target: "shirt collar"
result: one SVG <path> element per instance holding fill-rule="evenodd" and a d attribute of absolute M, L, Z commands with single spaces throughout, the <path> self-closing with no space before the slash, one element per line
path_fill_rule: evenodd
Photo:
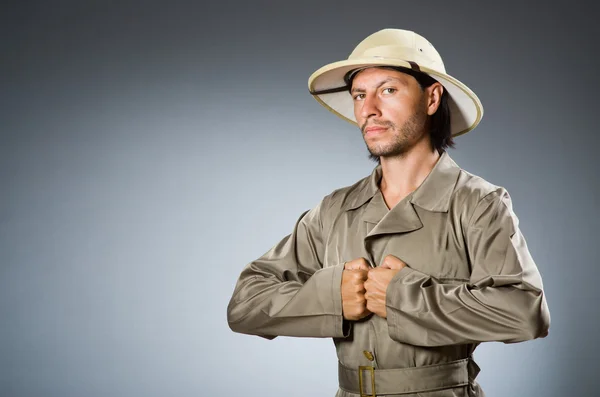
<path fill-rule="evenodd" d="M 448 212 L 451 196 L 459 174 L 461 169 L 451 158 L 448 153 L 444 151 L 429 174 L 421 184 L 411 195 L 410 202 L 426 210 L 433 212 Z M 348 198 L 347 210 L 355 209 L 361 206 L 370 200 L 379 191 L 379 185 L 382 175 L 381 165 L 378 165 L 372 172 L 370 176 L 362 180 Z"/>

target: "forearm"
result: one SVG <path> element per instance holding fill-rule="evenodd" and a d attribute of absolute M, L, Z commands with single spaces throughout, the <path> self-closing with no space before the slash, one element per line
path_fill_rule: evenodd
<path fill-rule="evenodd" d="M 341 296 L 340 289 L 343 265 L 339 265 L 321 269 L 316 272 L 304 283 L 297 281 L 282 281 L 273 277 L 265 277 L 257 275 L 248 275 L 239 282 L 229 303 L 227 312 L 229 326 L 233 331 L 242 333 L 265 336 L 332 337 L 344 337 Z"/>
<path fill-rule="evenodd" d="M 458 285 L 441 283 L 429 276 L 410 268 L 404 268 L 394 279 L 388 288 L 387 305 L 387 315 L 390 337 L 400 342 L 423 346 L 435 346 L 482 342 L 487 341 L 518 342 L 533 339 L 545 335 L 549 327 L 550 319 L 546 301 L 542 289 L 520 282 L 505 282 L 500 286 L 488 285 L 480 288 L 466 283 Z"/>

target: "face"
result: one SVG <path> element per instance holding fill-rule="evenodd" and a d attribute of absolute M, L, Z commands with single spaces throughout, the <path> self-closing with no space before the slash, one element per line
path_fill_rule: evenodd
<path fill-rule="evenodd" d="M 415 78 L 407 74 L 398 71 L 373 67 L 358 72 L 352 83 L 351 94 L 353 98 L 355 116 L 372 159 L 398 156 L 405 153 L 417 144 L 430 144 L 430 139 L 427 130 L 427 122 L 431 100 L 432 86 L 423 90 Z"/>

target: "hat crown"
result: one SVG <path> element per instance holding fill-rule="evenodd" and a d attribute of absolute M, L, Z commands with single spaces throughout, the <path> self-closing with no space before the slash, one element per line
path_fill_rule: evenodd
<path fill-rule="evenodd" d="M 419 65 L 446 74 L 445 67 L 440 55 L 430 42 L 415 32 L 399 29 L 389 29 L 384 29 L 372 34 L 359 43 L 352 52 L 347 60 L 368 59 L 399 59 L 414 62 Z"/>

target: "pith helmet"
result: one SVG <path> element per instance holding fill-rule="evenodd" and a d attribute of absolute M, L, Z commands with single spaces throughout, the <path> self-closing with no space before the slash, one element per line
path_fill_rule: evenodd
<path fill-rule="evenodd" d="M 475 128 L 483 116 L 483 107 L 476 95 L 463 83 L 446 73 L 444 64 L 439 54 L 430 42 L 418 34 L 411 31 L 396 29 L 383 29 L 365 38 L 353 51 L 347 59 L 329 64 L 322 67 L 313 73 L 308 80 L 308 87 L 310 92 L 316 100 L 329 110 L 340 117 L 356 125 L 353 100 L 349 92 L 349 81 L 352 74 L 359 70 L 376 66 L 383 66 L 404 67 L 416 72 L 424 73 L 441 83 L 449 95 L 449 105 L 451 116 L 451 135 L 457 136 L 465 133 Z"/>

